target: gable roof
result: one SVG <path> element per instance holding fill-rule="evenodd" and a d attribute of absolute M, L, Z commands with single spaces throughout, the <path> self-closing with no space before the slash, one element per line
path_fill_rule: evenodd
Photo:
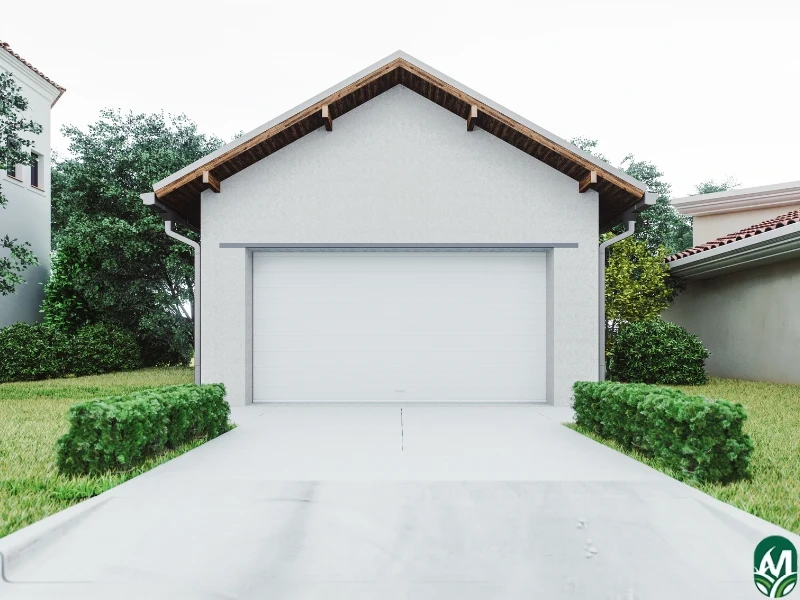
<path fill-rule="evenodd" d="M 311 99 L 153 185 L 154 196 L 145 201 L 163 214 L 173 215 L 192 228 L 199 229 L 199 196 L 210 184 L 204 183 L 203 172 L 208 171 L 212 180 L 222 181 L 324 125 L 322 111 L 325 106 L 332 121 L 396 85 L 402 85 L 467 120 L 477 106 L 477 126 L 494 135 L 574 179 L 597 191 L 600 198 L 600 229 L 605 230 L 622 220 L 627 212 L 644 209 L 647 186 L 623 172 L 508 110 L 431 68 L 400 50 Z M 592 172 L 596 173 L 596 182 L 589 178 Z"/>
<path fill-rule="evenodd" d="M 59 91 L 58 95 L 52 103 L 51 108 L 57 102 L 66 90 L 66 89 L 49 78 L 42 72 L 36 68 L 12 49 L 9 44 L 0 40 L 0 49 L 4 50 L 40 77 Z"/>
<path fill-rule="evenodd" d="M 800 210 L 796 210 L 764 221 L 735 232 L 675 254 L 666 258 L 666 262 L 672 262 L 729 244 L 800 222 Z"/>

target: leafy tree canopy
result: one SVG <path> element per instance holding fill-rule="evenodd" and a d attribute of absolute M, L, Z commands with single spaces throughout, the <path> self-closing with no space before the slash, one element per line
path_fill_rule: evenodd
<path fill-rule="evenodd" d="M 646 160 L 637 160 L 633 154 L 628 154 L 618 166 L 618 168 L 647 185 L 648 191 L 657 195 L 656 203 L 640 214 L 636 225 L 635 238 L 644 242 L 651 251 L 655 252 L 660 248 L 664 248 L 668 255 L 682 251 L 692 246 L 692 219 L 677 212 L 670 204 L 671 185 L 662 179 L 664 175 L 656 165 Z M 570 141 L 578 147 L 611 164 L 605 156 L 597 151 L 598 141 L 583 137 L 577 137 Z"/>
<path fill-rule="evenodd" d="M 199 133 L 195 124 L 184 116 L 166 116 L 162 114 L 125 114 L 112 110 L 104 110 L 97 121 L 84 130 L 71 126 L 62 130 L 69 141 L 69 157 L 55 160 L 52 178 L 52 210 L 54 255 L 52 276 L 47 286 L 43 311 L 47 322 L 72 333 L 86 323 L 108 323 L 134 332 L 140 341 L 144 364 L 184 363 L 190 355 L 193 338 L 193 254 L 189 247 L 166 236 L 162 220 L 141 202 L 139 194 L 152 188 L 152 184 L 218 148 L 222 140 Z M 182 232 L 190 238 L 199 239 L 193 232 Z"/>
<path fill-rule="evenodd" d="M 616 333 L 622 323 L 634 322 L 655 319 L 671 304 L 675 288 L 670 282 L 669 272 L 664 260 L 668 254 L 662 247 L 652 252 L 645 241 L 630 236 L 610 247 L 605 277 L 607 339 L 606 348 L 607 357 L 611 354 Z M 614 234 L 608 233 L 606 238 Z"/>
<path fill-rule="evenodd" d="M 31 160 L 30 148 L 34 142 L 26 134 L 39 135 L 42 131 L 42 126 L 22 116 L 29 104 L 12 74 L 2 71 L 0 74 L 0 169 L 7 171 L 19 164 L 30 164 Z M 29 242 L 19 242 L 17 238 L 12 238 L 6 233 L 0 240 L 0 295 L 9 295 L 15 292 L 17 286 L 25 282 L 21 274 L 30 266 L 37 264 L 38 260 L 31 250 Z M 5 209 L 9 203 L 0 186 L 0 208 Z"/>
<path fill-rule="evenodd" d="M 731 190 L 736 188 L 740 185 L 734 177 L 728 177 L 718 183 L 713 179 L 697 184 L 695 187 L 696 194 L 691 194 L 694 195 L 721 192 Z"/>

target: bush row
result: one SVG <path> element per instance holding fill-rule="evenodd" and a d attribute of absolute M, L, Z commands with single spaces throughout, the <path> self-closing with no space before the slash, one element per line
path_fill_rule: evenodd
<path fill-rule="evenodd" d="M 616 381 L 672 385 L 678 384 L 699 385 L 706 383 L 707 378 L 704 368 L 705 361 L 710 354 L 697 337 L 678 325 L 658 319 L 645 321 L 624 323 L 614 337 L 607 377 Z"/>
<path fill-rule="evenodd" d="M 188 384 L 146 390 L 122 396 L 102 398 L 72 405 L 69 412 L 69 431 L 57 441 L 57 465 L 60 473 L 69 475 L 98 473 L 111 470 L 126 470 L 146 458 L 177 447 L 193 439 L 204 437 L 214 438 L 227 430 L 230 408 L 225 399 L 225 387 L 221 384 Z"/>
<path fill-rule="evenodd" d="M 678 390 L 643 384 L 627 384 L 605 381 L 601 382 L 575 382 L 574 387 L 574 407 L 577 424 L 604 438 L 614 440 L 629 450 L 636 450 L 666 467 L 682 472 L 686 478 L 700 482 L 727 482 L 746 476 L 753 445 L 749 437 L 742 430 L 746 415 L 742 405 L 724 400 L 710 400 L 697 396 L 690 396 Z"/>
<path fill-rule="evenodd" d="M 42 323 L 35 324 L 17 323 L 0 330 L 0 382 L 37 380 L 60 377 L 72 374 L 77 376 L 135 369 L 141 366 L 139 351 L 135 337 L 129 332 L 104 324 L 87 325 L 81 328 L 73 335 L 67 335 L 55 328 Z"/>

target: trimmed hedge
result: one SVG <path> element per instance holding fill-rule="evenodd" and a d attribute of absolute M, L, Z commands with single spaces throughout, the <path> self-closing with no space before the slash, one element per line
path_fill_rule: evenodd
<path fill-rule="evenodd" d="M 0 383 L 12 381 L 28 381 L 59 377 L 63 376 L 67 358 L 68 338 L 59 331 L 40 323 L 31 325 L 27 323 L 21 322 L 0 329 Z"/>
<path fill-rule="evenodd" d="M 616 441 L 628 450 L 633 449 L 667 467 L 683 473 L 686 479 L 702 482 L 727 482 L 746 477 L 753 446 L 751 439 L 742 430 L 746 415 L 743 405 L 723 400 L 711 400 L 698 396 L 690 396 L 678 390 L 643 384 L 628 384 L 606 381 L 602 382 L 576 382 L 573 387 L 576 424 L 602 437 Z"/>
<path fill-rule="evenodd" d="M 177 447 L 193 439 L 204 437 L 211 439 L 227 431 L 230 408 L 225 399 L 225 388 L 223 384 L 188 384 L 145 390 L 122 396 L 102 398 L 72 405 L 69 412 L 70 430 L 57 441 L 57 466 L 60 473 L 70 475 L 93 474 L 111 470 L 127 470 L 144 459 Z"/>
<path fill-rule="evenodd" d="M 81 327 L 70 341 L 68 352 L 71 364 L 67 369 L 77 376 L 99 374 L 117 371 L 133 370 L 141 367 L 140 351 L 135 336 L 130 332 L 104 324 L 95 324 Z"/>
<path fill-rule="evenodd" d="M 671 385 L 698 385 L 706 383 L 707 377 L 703 365 L 710 354 L 697 337 L 678 325 L 658 319 L 646 321 L 627 323 L 622 325 L 614 341 L 608 373 L 609 378 L 616 381 Z"/>
<path fill-rule="evenodd" d="M 134 335 L 128 331 L 104 324 L 87 325 L 81 328 L 73 335 L 66 335 L 59 330 L 44 323 L 30 324 L 20 322 L 0 329 L 0 383 L 14 381 L 27 381 L 63 377 L 71 374 L 86 375 L 135 369 L 141 366 L 139 349 Z"/>

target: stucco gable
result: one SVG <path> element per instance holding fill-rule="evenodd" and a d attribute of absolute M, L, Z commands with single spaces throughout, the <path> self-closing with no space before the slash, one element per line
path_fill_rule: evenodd
<path fill-rule="evenodd" d="M 400 85 L 338 119 L 336 136 L 321 129 L 227 179 L 223 193 L 203 192 L 203 236 L 221 228 L 229 232 L 220 241 L 237 241 L 242 234 L 250 241 L 298 241 L 303 232 L 314 236 L 314 241 L 390 241 L 407 242 L 500 240 L 505 241 L 583 241 L 596 238 L 598 192 L 579 193 L 571 178 L 483 131 L 467 132 L 456 116 Z"/>
<path fill-rule="evenodd" d="M 145 200 L 163 214 L 172 215 L 189 226 L 199 228 L 199 197 L 202 192 L 313 132 L 326 128 L 332 129 L 329 135 L 336 135 L 336 121 L 349 112 L 398 85 L 403 86 L 449 111 L 461 119 L 461 128 L 481 129 L 565 175 L 576 182 L 582 182 L 581 190 L 594 189 L 599 195 L 601 229 L 611 226 L 630 210 L 642 210 L 645 206 L 646 189 L 643 184 L 552 134 L 518 116 L 402 52 L 398 52 L 204 158 L 154 185 L 154 194 Z"/>

